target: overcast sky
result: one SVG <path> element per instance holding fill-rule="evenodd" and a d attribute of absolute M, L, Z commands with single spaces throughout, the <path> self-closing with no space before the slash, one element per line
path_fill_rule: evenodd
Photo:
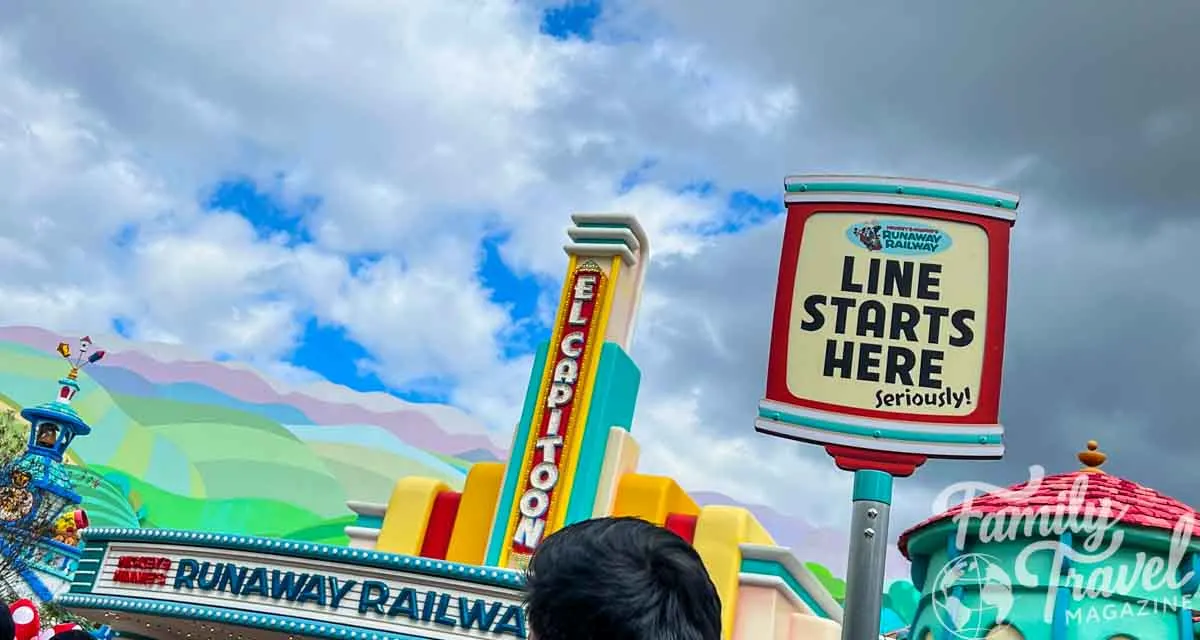
<path fill-rule="evenodd" d="M 651 470 L 675 473 L 688 487 L 720 491 L 843 527 L 850 483 L 818 449 L 756 436 L 751 425 L 762 389 L 782 219 L 777 202 L 786 173 L 861 172 L 954 180 L 1020 191 L 1024 199 L 1015 230 L 1002 419 L 1008 428 L 1006 460 L 990 463 L 933 462 L 899 485 L 895 530 L 929 514 L 929 496 L 955 479 L 1019 482 L 1031 463 L 1066 472 L 1086 439 L 1097 438 L 1111 459 L 1106 469 L 1198 504 L 1200 435 L 1193 399 L 1200 393 L 1200 301 L 1192 279 L 1200 266 L 1200 83 L 1193 81 L 1200 52 L 1200 4 L 1193 0 L 1032 2 L 717 0 L 607 0 L 587 25 L 577 10 L 571 38 L 542 26 L 551 2 L 416 0 L 177 2 L 5 0 L 0 8 L 0 323 L 65 328 L 118 325 L 136 339 L 184 342 L 208 354 L 227 354 L 300 381 L 337 367 L 295 354 L 314 339 L 312 326 L 331 327 L 366 354 L 359 373 L 402 393 L 439 393 L 497 430 L 515 423 L 529 364 L 529 336 L 539 336 L 563 272 L 562 236 L 571 211 L 629 211 L 644 220 L 656 252 L 633 354 L 645 372 L 636 430 Z M 268 216 L 212 199 L 222 186 L 252 181 L 275 206 Z M 481 267 L 490 246 L 498 263 Z"/>

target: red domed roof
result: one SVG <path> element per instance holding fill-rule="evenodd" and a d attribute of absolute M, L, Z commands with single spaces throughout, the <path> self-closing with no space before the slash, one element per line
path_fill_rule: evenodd
<path fill-rule="evenodd" d="M 1186 516 L 1200 524 L 1200 514 L 1188 505 L 1134 482 L 1107 474 L 1099 469 L 1106 456 L 1098 451 L 1096 442 L 1088 442 L 1088 450 L 1078 455 L 1086 467 L 1077 471 L 1045 477 L 1014 485 L 1004 490 L 979 496 L 924 521 L 905 531 L 899 538 L 898 548 L 908 558 L 908 543 L 912 535 L 934 524 L 945 521 L 968 510 L 970 517 L 982 517 L 989 514 L 1005 513 L 1014 515 L 1021 513 L 1045 514 L 1047 518 L 1053 517 L 1057 510 L 1067 508 L 1075 514 L 1095 514 L 1107 504 L 1109 522 L 1130 526 L 1170 531 Z M 1073 500 L 1073 492 L 1082 496 Z"/>

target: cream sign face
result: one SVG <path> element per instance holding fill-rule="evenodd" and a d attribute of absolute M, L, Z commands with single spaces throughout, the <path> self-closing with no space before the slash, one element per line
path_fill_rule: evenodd
<path fill-rule="evenodd" d="M 786 374 L 787 389 L 798 399 L 853 409 L 906 414 L 966 416 L 976 409 L 984 365 L 988 291 L 988 236 L 981 227 L 967 223 L 915 218 L 839 212 L 814 214 L 805 222 L 793 287 Z"/>

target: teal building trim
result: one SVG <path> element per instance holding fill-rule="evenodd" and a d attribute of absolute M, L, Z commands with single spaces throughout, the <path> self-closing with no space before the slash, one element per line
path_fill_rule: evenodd
<path fill-rule="evenodd" d="M 815 614 L 824 619 L 831 619 L 830 613 L 820 606 L 809 593 L 781 563 L 762 559 L 745 558 L 741 561 L 740 573 L 775 577 L 781 579 L 793 593 L 799 597 Z"/>
<path fill-rule="evenodd" d="M 1070 554 L 1065 552 L 1073 548 L 1073 538 L 1071 532 L 1064 532 L 1059 539 L 1059 545 L 1065 548 L 1062 557 L 1062 564 L 1055 569 L 1058 573 L 1059 577 L 1057 581 L 1059 585 L 1056 590 L 1051 631 L 1051 640 L 1067 640 L 1068 628 L 1068 614 L 1072 597 L 1070 585 L 1064 583 L 1069 573 L 1071 563 Z"/>
<path fill-rule="evenodd" d="M 383 518 L 378 516 L 357 514 L 357 518 L 352 526 L 368 529 L 373 529 L 378 530 L 382 528 Z"/>
<path fill-rule="evenodd" d="M 1082 532 L 1046 538 L 1018 536 L 1015 540 L 982 542 L 974 536 L 959 550 L 953 530 L 934 525 L 940 545 L 932 549 L 933 538 L 927 538 L 914 560 L 914 586 L 917 582 L 916 565 L 926 556 L 929 563 L 911 629 L 930 632 L 935 640 L 960 640 L 961 634 L 971 635 L 976 629 L 970 625 L 962 629 L 946 628 L 947 612 L 939 608 L 944 602 L 957 601 L 971 608 L 983 602 L 983 583 L 969 580 L 939 585 L 934 578 L 963 555 L 978 554 L 1019 582 L 1010 582 L 1012 606 L 1003 620 L 1032 640 L 1104 640 L 1115 635 L 1158 640 L 1194 640 L 1193 629 L 1200 629 L 1192 620 L 1192 592 L 1187 584 L 1193 558 L 1184 556 L 1180 575 L 1174 585 L 1167 581 L 1149 585 L 1136 576 L 1153 562 L 1169 564 L 1166 540 L 1156 542 L 1153 536 L 1135 537 L 1136 528 L 1117 528 L 1124 538 L 1113 556 L 1093 562 L 1072 558 L 1069 549 L 1076 549 Z M 1034 541 L 1052 541 L 1058 548 L 1044 547 L 1031 556 L 1017 560 Z M 971 619 L 989 625 L 1002 621 L 983 612 Z M 1029 571 L 1034 583 L 1016 572 Z"/>
<path fill-rule="evenodd" d="M 508 517 L 512 512 L 517 498 L 516 493 L 520 480 L 521 462 L 524 452 L 515 448 L 509 452 L 509 459 L 489 538 L 484 564 L 490 566 L 499 566 L 501 554 L 505 546 L 508 524 Z M 544 374 L 550 346 L 548 341 L 539 346 L 535 353 L 520 421 L 517 427 L 513 443 L 527 442 L 532 426 L 533 417 L 540 397 L 542 379 Z"/>
<path fill-rule="evenodd" d="M 1190 597 L 1192 602 L 1196 603 L 1197 593 L 1200 589 L 1200 555 L 1195 552 L 1190 552 L 1185 557 L 1176 579 L 1183 583 L 1180 587 L 1181 594 Z M 1192 610 L 1181 606 L 1177 612 L 1180 638 L 1186 640 L 1190 640 L 1197 635 L 1200 635 L 1195 629 Z"/>
<path fill-rule="evenodd" d="M 950 532 L 946 541 L 946 561 L 947 565 L 953 562 L 966 553 L 966 548 L 959 548 L 956 532 Z M 955 640 L 956 631 L 943 626 L 938 631 L 938 640 Z M 959 601 L 963 600 L 964 588 L 960 583 L 951 590 L 952 597 Z"/>
<path fill-rule="evenodd" d="M 601 350 L 582 439 L 578 443 L 580 450 L 564 522 L 567 525 L 592 518 L 605 458 L 609 434 L 611 427 L 620 427 L 629 432 L 635 410 L 641 375 L 639 368 L 621 346 L 612 342 L 605 342 Z"/>

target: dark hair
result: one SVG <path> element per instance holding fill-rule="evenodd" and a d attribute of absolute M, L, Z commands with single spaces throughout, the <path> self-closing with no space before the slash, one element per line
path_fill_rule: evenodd
<path fill-rule="evenodd" d="M 0 640 L 12 640 L 15 636 L 16 630 L 15 623 L 13 619 L 11 611 L 7 605 L 0 601 Z"/>
<path fill-rule="evenodd" d="M 534 640 L 721 640 L 721 603 L 703 562 L 691 545 L 676 534 L 638 518 L 595 518 L 574 524 L 547 537 L 537 548 L 528 566 L 526 601 L 529 625 Z"/>

